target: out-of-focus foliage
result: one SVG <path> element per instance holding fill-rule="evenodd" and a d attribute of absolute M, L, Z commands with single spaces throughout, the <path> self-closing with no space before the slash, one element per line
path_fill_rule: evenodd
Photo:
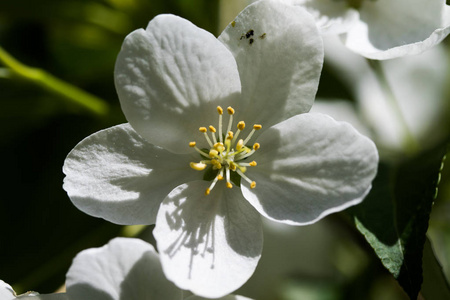
<path fill-rule="evenodd" d="M 377 177 L 374 181 L 372 191 L 362 204 L 350 210 L 354 215 L 356 226 L 374 249 L 383 264 L 399 282 L 412 299 L 417 298 L 423 280 L 422 275 L 423 270 L 421 262 L 431 208 L 436 195 L 436 189 L 443 166 L 443 158 L 446 153 L 447 147 L 441 146 L 432 152 L 428 152 L 421 156 L 392 166 L 380 165 Z"/>

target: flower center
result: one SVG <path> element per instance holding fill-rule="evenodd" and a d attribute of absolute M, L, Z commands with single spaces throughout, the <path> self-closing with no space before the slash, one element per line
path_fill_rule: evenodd
<path fill-rule="evenodd" d="M 198 171 L 204 170 L 209 166 L 214 173 L 214 177 L 211 184 L 205 191 L 205 195 L 209 194 L 219 180 L 226 179 L 226 185 L 229 189 L 233 187 L 232 180 L 234 174 L 250 183 L 250 188 L 255 188 L 256 182 L 251 180 L 244 174 L 247 170 L 247 167 L 253 167 L 257 165 L 256 161 L 246 162 L 251 155 L 261 147 L 258 143 L 254 143 L 251 147 L 247 146 L 255 131 L 263 127 L 258 124 L 253 125 L 252 130 L 245 139 L 237 139 L 245 127 L 245 121 L 238 122 L 236 131 L 232 132 L 234 109 L 228 106 L 227 111 L 229 115 L 229 119 L 226 132 L 222 133 L 223 129 L 222 123 L 224 110 L 218 105 L 217 110 L 219 115 L 218 128 L 218 132 L 212 124 L 208 128 L 200 127 L 199 131 L 204 134 L 205 139 L 209 146 L 209 149 L 200 149 L 196 146 L 196 142 L 190 142 L 189 146 L 193 148 L 204 158 L 198 162 L 191 162 L 190 167 Z M 209 129 L 211 137 L 207 134 Z"/>

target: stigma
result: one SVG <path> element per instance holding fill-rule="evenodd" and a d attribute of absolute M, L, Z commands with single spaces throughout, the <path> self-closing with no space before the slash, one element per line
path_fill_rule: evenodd
<path fill-rule="evenodd" d="M 251 180 L 245 173 L 248 167 L 254 167 L 257 165 L 256 161 L 252 161 L 248 158 L 254 154 L 260 147 L 259 143 L 249 144 L 255 131 L 262 129 L 262 125 L 258 124 L 254 124 L 250 132 L 245 139 L 239 138 L 241 134 L 246 128 L 245 121 L 238 121 L 235 132 L 233 129 L 233 118 L 235 111 L 232 107 L 228 107 L 225 111 L 222 107 L 217 106 L 218 120 L 217 130 L 212 124 L 206 127 L 200 127 L 199 131 L 204 137 L 208 146 L 208 149 L 199 149 L 195 141 L 189 143 L 189 147 L 193 148 L 200 154 L 203 159 L 198 162 L 191 162 L 190 167 L 197 171 L 202 171 L 209 167 L 214 172 L 215 176 L 210 185 L 205 191 L 205 195 L 209 195 L 211 191 L 218 182 L 224 180 L 227 188 L 233 188 L 231 177 L 235 174 L 249 183 L 252 189 L 256 187 L 256 182 Z M 223 115 L 226 110 L 229 116 L 227 127 L 223 127 Z"/>

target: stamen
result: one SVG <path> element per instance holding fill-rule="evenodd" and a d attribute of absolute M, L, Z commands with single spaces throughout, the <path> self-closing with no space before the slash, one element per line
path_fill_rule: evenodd
<path fill-rule="evenodd" d="M 236 150 L 239 151 L 241 150 L 244 145 L 243 141 L 241 138 L 236 145 Z"/>
<path fill-rule="evenodd" d="M 215 134 L 216 130 L 216 128 L 211 125 L 210 124 L 209 129 L 211 133 L 211 136 L 214 142 L 214 144 L 217 143 L 217 139 Z"/>
<path fill-rule="evenodd" d="M 232 185 L 230 181 L 230 169 L 228 168 L 226 168 L 226 179 L 227 183 L 226 184 L 227 188 L 232 188 Z"/>
<path fill-rule="evenodd" d="M 254 143 L 253 148 L 255 151 L 259 149 L 260 148 L 260 144 L 258 143 Z"/>
<path fill-rule="evenodd" d="M 245 173 L 247 170 L 246 166 L 242 166 L 240 163 L 238 166 L 239 170 L 243 173 Z"/>
<path fill-rule="evenodd" d="M 214 158 L 218 156 L 218 151 L 213 149 L 211 149 L 209 153 L 209 156 L 212 158 Z"/>
<path fill-rule="evenodd" d="M 231 149 L 231 144 L 230 139 L 227 138 L 225 141 L 226 151 L 226 155 L 227 157 Z"/>
<path fill-rule="evenodd" d="M 212 166 L 213 164 L 213 169 L 214 169 L 218 170 L 222 168 L 222 164 L 217 160 L 213 159 L 212 161 L 211 159 Z"/>
<path fill-rule="evenodd" d="M 212 147 L 213 144 L 212 143 L 210 139 L 207 134 L 207 130 L 206 127 L 200 127 L 199 130 L 201 132 L 204 134 L 206 140 L 210 147 Z"/>
<path fill-rule="evenodd" d="M 205 169 L 207 165 L 201 162 L 197 163 L 191 162 L 190 165 L 191 168 L 198 171 L 201 171 Z"/>
<path fill-rule="evenodd" d="M 234 137 L 233 136 L 232 144 L 234 144 L 239 135 L 242 130 L 244 130 L 245 126 L 245 122 L 244 121 L 240 121 L 237 126 L 238 129 Z"/>
<path fill-rule="evenodd" d="M 241 153 L 235 156 L 235 161 L 238 161 L 246 158 L 252 155 L 256 150 L 252 149 L 254 150 L 249 150 L 249 152 Z M 248 149 L 247 147 L 246 149 Z"/>
<path fill-rule="evenodd" d="M 250 133 L 246 139 L 244 140 L 244 144 L 248 144 L 247 143 L 251 138 L 253 136 L 254 132 L 261 129 L 262 127 L 262 125 L 258 124 L 254 124 L 253 127 L 252 131 Z"/>
<path fill-rule="evenodd" d="M 256 161 L 253 161 L 249 163 L 239 163 L 240 166 L 247 166 L 245 167 L 249 166 L 253 167 L 257 165 Z"/>
<path fill-rule="evenodd" d="M 221 142 L 223 142 L 222 133 L 222 119 L 223 111 L 222 107 L 218 106 L 217 105 L 217 110 L 219 114 L 219 120 L 218 124 L 219 126 L 218 130 L 219 140 Z"/>
<path fill-rule="evenodd" d="M 199 154 L 209 159 L 210 159 L 209 155 L 200 150 L 196 145 L 196 142 L 194 141 L 189 143 L 189 147 L 191 147 L 195 149 Z"/>
<path fill-rule="evenodd" d="M 205 196 L 209 195 L 211 191 L 214 187 L 217 182 L 217 181 L 222 180 L 223 180 L 223 170 L 222 168 L 219 172 L 219 173 L 214 179 L 209 187 L 205 191 Z"/>
<path fill-rule="evenodd" d="M 218 143 L 214 144 L 214 149 L 215 149 L 220 153 L 222 153 L 225 149 L 224 145 L 222 144 L 224 143 Z"/>
<path fill-rule="evenodd" d="M 253 189 L 256 185 L 256 182 L 251 180 L 252 179 L 250 179 L 242 172 L 238 169 L 236 172 L 245 180 L 249 183 L 250 183 L 250 187 Z"/>
<path fill-rule="evenodd" d="M 233 121 L 233 116 L 235 112 L 235 111 L 230 105 L 227 109 L 227 111 L 230 116 L 228 125 L 227 130 L 227 132 L 230 132 L 231 130 L 232 125 Z"/>

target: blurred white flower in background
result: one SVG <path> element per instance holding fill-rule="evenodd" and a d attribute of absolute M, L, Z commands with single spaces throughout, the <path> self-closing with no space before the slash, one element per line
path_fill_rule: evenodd
<path fill-rule="evenodd" d="M 139 239 L 129 238 L 115 238 L 101 248 L 93 248 L 82 251 L 75 257 L 66 276 L 66 293 L 46 294 L 41 295 L 35 292 L 30 292 L 17 296 L 9 285 L 0 280 L 0 300 L 8 300 L 26 299 L 33 300 L 169 300 L 183 300 L 198 300 L 205 299 L 194 295 L 183 297 L 183 291 L 178 288 L 164 276 L 158 254 L 151 244 Z M 251 300 L 246 297 L 231 295 L 227 295 L 218 300 Z"/>
<path fill-rule="evenodd" d="M 355 107 L 347 101 L 330 101 L 316 100 L 311 112 L 320 112 L 328 114 L 341 121 L 348 121 L 361 132 L 371 137 L 376 143 L 380 151 L 385 153 L 390 152 L 398 153 L 407 151 L 405 141 L 407 134 L 412 137 L 416 145 L 422 149 L 430 148 L 443 137 L 447 130 L 445 125 L 448 121 L 448 114 L 449 106 L 446 97 L 448 90 L 447 84 L 449 76 L 447 71 L 448 65 L 448 56 L 443 47 L 438 46 L 422 54 L 383 62 L 382 67 L 395 98 L 389 99 L 366 60 L 343 47 L 336 37 L 325 37 L 324 41 L 326 57 L 325 61 L 333 68 L 332 72 L 346 84 L 356 100 Z M 392 106 L 391 100 L 397 101 L 399 112 Z"/>
<path fill-rule="evenodd" d="M 321 0 L 279 0 L 305 7 L 314 17 L 323 35 L 334 35 L 339 34 L 342 42 L 349 49 L 365 57 L 372 59 L 382 60 L 422 53 L 440 43 L 450 32 L 450 8 L 444 0 Z"/>

